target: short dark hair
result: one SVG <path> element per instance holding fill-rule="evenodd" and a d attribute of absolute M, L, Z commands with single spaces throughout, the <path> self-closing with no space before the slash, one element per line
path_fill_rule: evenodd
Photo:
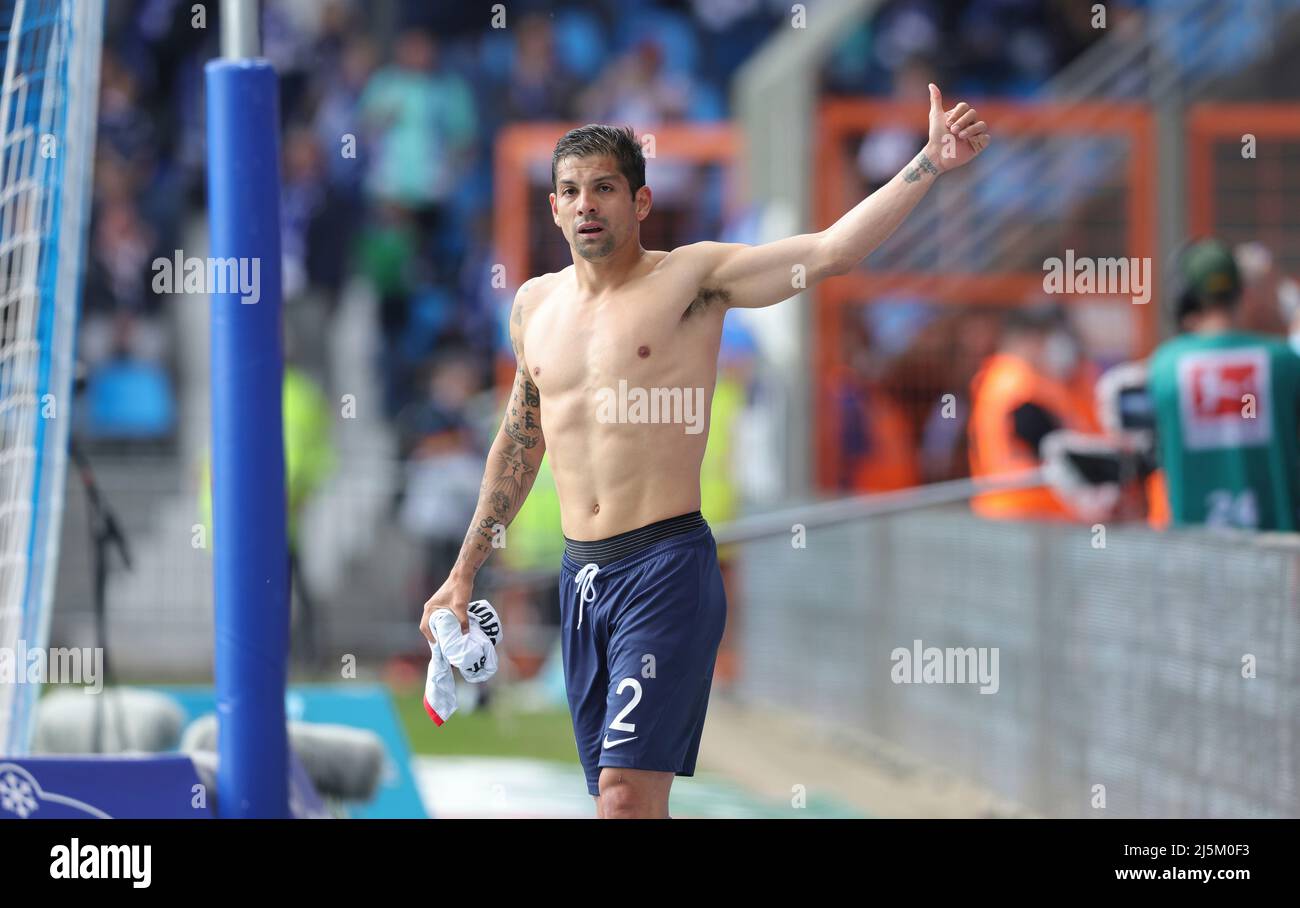
<path fill-rule="evenodd" d="M 1180 251 L 1175 267 L 1173 303 L 1175 318 L 1180 328 L 1187 316 L 1217 310 L 1231 313 L 1240 301 L 1243 289 L 1241 274 L 1233 253 L 1226 244 L 1214 238 L 1203 238 L 1187 245 Z"/>
<path fill-rule="evenodd" d="M 621 128 L 595 124 L 589 124 L 569 131 L 557 143 L 553 153 L 551 170 L 553 191 L 558 191 L 557 170 L 559 161 L 568 157 L 583 157 L 607 155 L 615 159 L 619 172 L 626 178 L 633 197 L 645 183 L 645 159 L 641 145 L 630 125 Z"/>

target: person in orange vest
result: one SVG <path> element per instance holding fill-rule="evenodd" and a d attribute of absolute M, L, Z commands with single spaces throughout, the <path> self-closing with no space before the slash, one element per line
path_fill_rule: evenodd
<path fill-rule="evenodd" d="M 1061 428 L 1088 433 L 1100 431 L 1093 401 L 1076 390 L 1072 381 L 1079 368 L 1079 347 L 1070 331 L 1063 310 L 1053 304 L 1012 311 L 1006 319 L 999 350 L 984 363 L 972 382 L 972 411 L 968 428 L 971 475 L 976 478 L 1012 473 L 1041 466 L 1040 444 L 1046 435 Z M 1002 519 L 1037 519 L 1070 520 L 1080 518 L 1071 504 L 1047 486 L 1028 489 L 981 494 L 972 499 L 972 509 L 983 517 Z"/>
<path fill-rule="evenodd" d="M 871 333 L 863 311 L 845 308 L 842 339 L 845 362 L 833 370 L 831 383 L 834 405 L 839 409 L 840 431 L 839 445 L 841 456 L 838 484 L 841 489 L 864 493 L 882 492 L 913 487 L 920 483 L 919 459 L 916 447 L 914 430 L 906 414 L 883 386 Z"/>

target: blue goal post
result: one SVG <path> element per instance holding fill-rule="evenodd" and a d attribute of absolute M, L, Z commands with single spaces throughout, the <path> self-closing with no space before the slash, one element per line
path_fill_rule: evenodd
<path fill-rule="evenodd" d="M 285 704 L 289 638 L 289 565 L 282 412 L 281 277 L 278 80 L 269 62 L 257 58 L 257 0 L 224 0 L 221 9 L 222 57 L 206 65 L 208 185 L 211 259 L 220 262 L 236 261 L 240 270 L 254 262 L 261 286 L 248 298 L 235 286 L 211 295 L 212 494 L 215 630 L 215 674 L 218 722 L 218 814 L 232 819 L 289 817 L 289 770 Z"/>

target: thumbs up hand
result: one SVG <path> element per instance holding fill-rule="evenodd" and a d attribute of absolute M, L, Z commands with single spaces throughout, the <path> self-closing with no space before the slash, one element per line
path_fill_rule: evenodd
<path fill-rule="evenodd" d="M 930 83 L 929 139 L 926 152 L 931 161 L 941 173 L 967 164 L 988 146 L 990 139 L 986 123 L 978 117 L 977 111 L 964 102 L 960 102 L 951 108 L 945 110 L 941 92 L 937 85 Z"/>

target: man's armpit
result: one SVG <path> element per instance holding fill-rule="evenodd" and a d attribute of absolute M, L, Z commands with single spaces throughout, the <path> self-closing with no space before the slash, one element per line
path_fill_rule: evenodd
<path fill-rule="evenodd" d="M 716 287 L 700 287 L 695 297 L 682 314 L 681 320 L 686 321 L 691 318 L 720 307 L 725 308 L 731 304 L 731 293 L 727 288 L 714 286 Z"/>

